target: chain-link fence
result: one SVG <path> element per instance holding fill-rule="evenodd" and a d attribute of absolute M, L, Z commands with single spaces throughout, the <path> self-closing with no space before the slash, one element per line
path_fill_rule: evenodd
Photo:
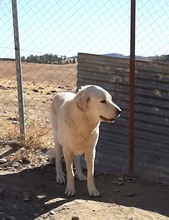
<path fill-rule="evenodd" d="M 142 55 L 144 60 L 144 57 L 148 57 L 151 59 L 162 62 L 169 62 L 168 58 L 169 50 L 169 46 L 168 48 L 169 43 L 168 34 L 169 34 L 168 29 L 169 25 L 168 20 L 169 22 L 169 16 L 168 11 L 169 7 L 169 3 L 167 0 L 157 1 L 152 1 L 138 0 L 136 3 L 137 7 L 136 18 L 136 54 L 138 55 Z"/>
<path fill-rule="evenodd" d="M 116 0 L 110 1 L 104 0 L 82 1 L 84 0 L 60 1 L 31 1 L 18 1 L 18 14 L 21 57 L 22 63 L 25 118 L 27 137 L 33 138 L 36 134 L 37 138 L 42 136 L 47 137 L 50 143 L 50 138 L 49 108 L 51 100 L 58 91 L 76 90 L 77 56 L 78 52 L 92 53 L 124 58 L 129 58 L 130 48 L 130 0 Z M 10 0 L 2 1 L 0 7 L 0 82 L 1 96 L 0 101 L 1 123 L 1 141 L 17 140 L 19 136 L 17 89 L 15 65 L 13 26 L 12 15 L 12 4 Z M 136 59 L 147 60 L 151 60 L 163 62 L 168 62 L 169 47 L 168 36 L 169 30 L 168 26 L 169 16 L 169 3 L 167 0 L 157 1 L 152 0 L 148 1 L 142 0 L 136 0 Z"/>

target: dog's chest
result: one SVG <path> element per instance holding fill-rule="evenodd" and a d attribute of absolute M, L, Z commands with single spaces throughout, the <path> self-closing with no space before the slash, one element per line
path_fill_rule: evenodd
<path fill-rule="evenodd" d="M 84 125 L 86 124 L 82 122 L 78 124 L 71 120 L 66 120 L 64 126 L 60 131 L 60 135 L 62 138 L 61 145 L 65 146 L 63 147 L 68 147 L 75 155 L 79 155 L 84 153 L 86 148 L 95 146 L 97 142 L 99 134 L 99 126 L 94 127 L 94 129 L 93 130 L 90 126 Z M 63 133 L 63 129 L 64 131 L 64 136 Z"/>
<path fill-rule="evenodd" d="M 94 147 L 97 143 L 98 137 L 98 133 L 94 132 L 93 134 L 89 133 L 82 132 L 78 132 L 76 133 L 71 133 L 70 138 L 71 139 L 67 140 L 67 145 L 70 150 L 71 148 L 71 150 L 74 154 L 75 155 L 81 155 L 85 152 L 87 148 L 94 148 Z"/>
<path fill-rule="evenodd" d="M 71 132 L 72 142 L 73 142 L 82 146 L 88 144 L 92 144 L 96 141 L 98 134 L 96 131 L 91 132 L 90 130 L 86 130 L 78 129 L 80 130 L 76 130 L 75 132 L 73 131 L 69 131 Z"/>
<path fill-rule="evenodd" d="M 80 155 L 84 153 L 85 153 L 85 151 L 88 147 L 92 147 L 93 148 L 96 144 L 98 139 L 98 135 L 94 134 L 95 135 L 89 135 L 79 134 L 79 133 L 75 135 L 77 136 L 73 136 L 75 137 L 71 139 L 69 144 L 71 149 L 75 155 Z"/>
<path fill-rule="evenodd" d="M 72 142 L 77 143 L 75 144 L 80 145 L 82 146 L 87 144 L 91 144 L 95 141 L 96 137 L 96 135 L 83 133 L 84 132 L 80 133 L 82 132 L 77 132 L 72 139 Z"/>

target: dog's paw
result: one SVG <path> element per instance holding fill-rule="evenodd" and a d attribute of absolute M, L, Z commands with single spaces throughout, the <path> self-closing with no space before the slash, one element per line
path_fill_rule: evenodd
<path fill-rule="evenodd" d="M 57 174 L 56 178 L 56 182 L 60 184 L 65 184 L 66 180 L 65 182 L 65 174 L 63 172 L 59 174 Z"/>
<path fill-rule="evenodd" d="M 82 173 L 78 174 L 77 172 L 76 176 L 79 181 L 86 181 L 87 179 L 87 177 Z"/>
<path fill-rule="evenodd" d="M 89 195 L 89 196 L 94 197 L 99 197 L 100 196 L 100 192 L 98 191 L 96 187 L 93 187 L 88 189 Z"/>
<path fill-rule="evenodd" d="M 67 187 L 65 191 L 65 195 L 70 196 L 75 196 L 76 194 L 75 188 L 73 187 L 69 188 L 71 187 Z"/>

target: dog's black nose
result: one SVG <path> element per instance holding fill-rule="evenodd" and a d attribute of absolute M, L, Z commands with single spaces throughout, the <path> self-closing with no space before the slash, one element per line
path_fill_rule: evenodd
<path fill-rule="evenodd" d="M 116 109 L 116 112 L 117 116 L 121 114 L 122 110 L 120 109 Z"/>

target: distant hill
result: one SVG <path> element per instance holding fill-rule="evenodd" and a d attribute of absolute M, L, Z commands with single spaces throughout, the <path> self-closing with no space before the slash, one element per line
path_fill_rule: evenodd
<path fill-rule="evenodd" d="M 116 53 L 110 53 L 106 54 L 102 54 L 105 56 L 113 57 L 118 58 L 128 59 L 131 57 L 129 55 L 125 55 Z M 139 56 L 136 55 L 136 60 L 140 60 L 144 61 L 149 60 L 149 57 Z"/>
<path fill-rule="evenodd" d="M 125 55 L 117 53 L 110 53 L 106 54 L 101 54 L 101 55 L 110 57 L 119 58 L 128 59 L 131 57 L 129 55 Z M 136 60 L 143 60 L 141 61 L 149 60 L 149 57 L 140 56 L 136 56 Z M 68 59 L 77 59 L 77 56 L 71 56 L 73 57 L 69 57 Z"/>
<path fill-rule="evenodd" d="M 101 55 L 111 57 L 120 58 L 126 58 L 130 57 L 122 54 L 114 53 L 109 53 L 107 54 L 103 54 Z"/>

